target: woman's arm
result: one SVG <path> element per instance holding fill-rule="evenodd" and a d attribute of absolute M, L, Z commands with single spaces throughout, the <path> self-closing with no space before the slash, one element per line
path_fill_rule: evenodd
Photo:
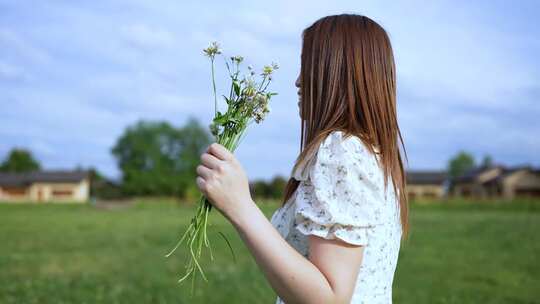
<path fill-rule="evenodd" d="M 252 208 L 248 209 L 245 215 L 232 222 L 234 226 L 252 254 L 274 290 L 286 303 L 350 303 L 354 289 L 363 254 L 363 246 L 355 246 L 336 240 L 328 240 L 312 235 L 308 237 L 310 249 L 309 261 L 285 241 L 255 204 L 249 204 Z"/>
<path fill-rule="evenodd" d="M 310 255 L 308 260 L 285 241 L 250 197 L 246 174 L 233 154 L 219 144 L 212 144 L 206 153 L 201 156 L 202 163 L 197 169 L 198 176 L 197 185 L 212 203 L 234 226 L 252 254 L 274 290 L 286 303 L 350 303 L 362 259 L 364 247 L 347 244 L 339 240 L 328 240 L 309 234 Z"/>

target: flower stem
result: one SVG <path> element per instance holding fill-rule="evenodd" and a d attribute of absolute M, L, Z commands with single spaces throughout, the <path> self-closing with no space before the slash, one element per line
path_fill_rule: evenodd
<path fill-rule="evenodd" d="M 215 116 L 217 116 L 217 97 L 215 81 L 214 63 L 214 59 L 212 56 L 211 61 L 211 69 L 212 79 L 213 89 L 215 105 Z"/>

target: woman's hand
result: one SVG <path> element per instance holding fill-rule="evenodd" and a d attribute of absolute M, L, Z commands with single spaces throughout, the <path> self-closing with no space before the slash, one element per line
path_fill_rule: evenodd
<path fill-rule="evenodd" d="M 209 147 L 206 152 L 201 155 L 201 163 L 196 169 L 198 175 L 196 182 L 198 187 L 212 204 L 215 207 L 230 221 L 236 221 L 240 217 L 246 214 L 246 212 L 254 203 L 251 197 L 249 188 L 248 179 L 241 165 L 233 154 L 223 146 L 217 143 L 213 143 Z"/>

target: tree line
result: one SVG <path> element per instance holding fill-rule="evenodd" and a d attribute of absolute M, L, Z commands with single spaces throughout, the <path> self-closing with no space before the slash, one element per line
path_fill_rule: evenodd
<path fill-rule="evenodd" d="M 196 119 L 190 118 L 182 127 L 176 127 L 164 121 L 147 121 L 141 120 L 127 127 L 110 150 L 113 155 L 121 172 L 121 179 L 117 182 L 104 177 L 96 168 L 89 168 L 91 179 L 91 195 L 98 198 L 108 199 L 138 196 L 172 196 L 193 201 L 198 197 L 199 193 L 195 183 L 196 173 L 196 167 L 200 161 L 200 156 L 212 141 L 212 137 L 208 129 L 200 124 Z M 0 172 L 25 172 L 39 170 L 43 168 L 28 149 L 16 148 L 11 150 L 0 165 Z M 287 180 L 281 176 L 276 176 L 269 180 L 255 180 L 250 183 L 252 194 L 257 198 L 282 199 Z M 449 160 L 447 168 L 450 178 L 455 178 L 470 170 L 478 167 L 472 155 L 466 151 L 461 151 Z M 492 165 L 491 157 L 486 155 L 479 166 L 488 166 Z"/>
<path fill-rule="evenodd" d="M 91 196 L 102 199 L 116 199 L 137 196 L 171 196 L 189 200 L 194 200 L 198 197 L 199 193 L 195 183 L 196 175 L 196 167 L 200 162 L 200 156 L 213 140 L 209 130 L 193 118 L 189 118 L 183 126 L 177 127 L 163 121 L 149 121 L 141 120 L 127 127 L 117 140 L 110 151 L 114 157 L 121 173 L 121 179 L 117 181 L 109 179 L 92 167 L 88 168 L 91 180 Z M 20 173 L 41 170 L 42 166 L 28 149 L 14 147 L 0 164 L 0 172 L 7 172 Z M 256 180 L 250 183 L 250 187 L 254 196 L 265 198 L 280 198 L 286 182 L 284 178 L 277 176 L 270 181 Z"/>

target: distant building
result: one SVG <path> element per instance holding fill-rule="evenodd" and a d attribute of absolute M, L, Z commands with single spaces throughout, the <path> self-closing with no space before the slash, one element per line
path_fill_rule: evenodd
<path fill-rule="evenodd" d="M 0 201 L 9 202 L 83 202 L 88 201 L 90 186 L 90 177 L 87 171 L 36 171 L 25 173 L 0 173 Z"/>
<path fill-rule="evenodd" d="M 436 199 L 441 199 L 446 195 L 447 183 L 447 173 L 444 171 L 407 171 L 407 189 L 409 200 Z"/>
<path fill-rule="evenodd" d="M 512 199 L 518 197 L 540 197 L 540 170 L 531 168 L 530 166 L 509 168 L 502 166 L 493 166 L 489 167 L 481 167 L 470 171 L 460 177 L 455 179 L 452 184 L 452 194 L 455 196 L 481 198 L 497 198 Z"/>

